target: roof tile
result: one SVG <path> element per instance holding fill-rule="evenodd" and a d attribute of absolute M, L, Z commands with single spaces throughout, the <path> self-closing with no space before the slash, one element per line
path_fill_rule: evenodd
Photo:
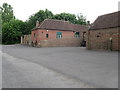
<path fill-rule="evenodd" d="M 120 11 L 119 11 L 117 12 L 116 12 L 108 14 L 103 15 L 98 17 L 91 26 L 90 29 L 90 30 L 103 29 L 109 28 L 118 27 L 120 26 L 120 24 L 118 24 L 118 21 L 120 21 Z"/>
<path fill-rule="evenodd" d="M 67 31 L 65 30 L 74 31 L 87 30 L 88 29 L 87 25 L 71 24 L 70 22 L 61 20 L 50 19 L 46 19 L 38 26 L 39 27 L 35 29 L 43 29 L 56 30 L 64 30 Z"/>

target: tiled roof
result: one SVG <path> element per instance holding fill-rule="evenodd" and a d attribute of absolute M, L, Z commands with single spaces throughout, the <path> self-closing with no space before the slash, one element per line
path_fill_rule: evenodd
<path fill-rule="evenodd" d="M 71 31 L 75 31 L 86 30 L 89 28 L 85 25 L 71 24 L 70 22 L 61 20 L 47 19 L 45 19 L 38 27 L 33 29 L 33 30 L 42 29 L 56 30 L 64 30 L 67 31 L 65 30 Z"/>
<path fill-rule="evenodd" d="M 119 11 L 117 12 L 116 12 L 104 15 L 98 17 L 91 26 L 90 29 L 90 30 L 103 29 L 111 28 L 115 27 L 119 27 L 120 26 L 120 22 L 118 25 L 118 21 L 120 21 L 120 11 Z"/>

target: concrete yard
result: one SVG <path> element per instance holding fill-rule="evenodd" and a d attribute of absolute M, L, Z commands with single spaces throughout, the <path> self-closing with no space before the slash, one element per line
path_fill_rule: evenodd
<path fill-rule="evenodd" d="M 22 45 L 3 45 L 2 48 L 2 53 L 3 51 L 2 58 L 2 87 L 5 88 L 76 88 L 91 88 L 89 87 L 96 88 L 117 88 L 118 86 L 118 52 L 114 51 L 113 52 L 107 51 L 101 51 L 87 50 L 86 48 L 80 47 L 61 47 L 43 48 L 39 48 Z"/>

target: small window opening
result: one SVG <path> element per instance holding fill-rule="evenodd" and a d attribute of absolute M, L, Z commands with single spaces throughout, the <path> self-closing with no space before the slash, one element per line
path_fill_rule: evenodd
<path fill-rule="evenodd" d="M 36 34 L 34 32 L 34 37 L 36 37 Z"/>
<path fill-rule="evenodd" d="M 79 32 L 75 32 L 75 33 L 74 37 L 77 38 L 79 38 L 80 37 Z"/>
<path fill-rule="evenodd" d="M 97 37 L 100 37 L 98 34 Z"/>
<path fill-rule="evenodd" d="M 46 34 L 46 38 L 50 37 L 48 36 L 50 35 Z"/>

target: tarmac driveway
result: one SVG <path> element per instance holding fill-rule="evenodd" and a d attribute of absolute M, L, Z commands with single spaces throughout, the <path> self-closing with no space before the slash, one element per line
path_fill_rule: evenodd
<path fill-rule="evenodd" d="M 86 83 L 86 84 L 91 85 L 97 88 L 117 88 L 118 86 L 118 53 L 114 51 L 113 52 L 105 51 L 101 51 L 87 50 L 86 48 L 80 47 L 64 47 L 46 48 L 41 48 L 31 47 L 23 45 L 9 45 L 5 46 L 4 44 L 2 51 L 3 49 L 3 52 L 8 54 L 16 58 L 22 59 L 28 61 L 26 62 L 31 62 L 42 66 L 50 69 L 57 73 L 59 73 L 75 80 Z M 3 71 L 4 73 L 4 70 Z"/>

